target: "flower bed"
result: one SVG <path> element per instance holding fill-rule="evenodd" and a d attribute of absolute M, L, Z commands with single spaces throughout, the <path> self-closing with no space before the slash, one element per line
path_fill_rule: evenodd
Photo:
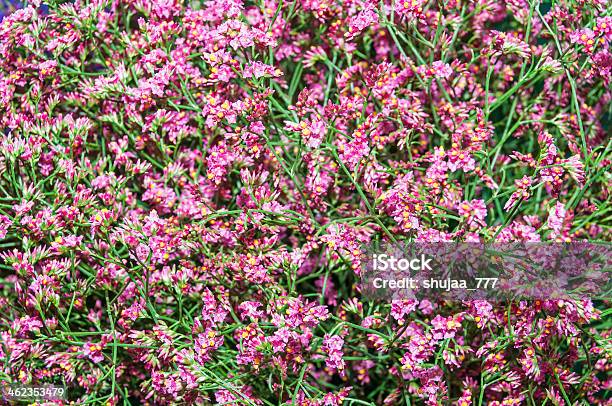
<path fill-rule="evenodd" d="M 365 245 L 383 242 L 533 242 L 610 241 L 610 87 L 612 19 L 607 1 L 437 1 L 221 0 L 198 2 L 117 0 L 67 3 L 33 1 L 0 20 L 0 320 L 0 381 L 33 385 L 53 384 L 67 387 L 67 400 L 53 402 L 80 404 L 416 405 L 610 404 L 610 317 L 609 297 L 502 301 L 368 300 L 359 292 Z"/>

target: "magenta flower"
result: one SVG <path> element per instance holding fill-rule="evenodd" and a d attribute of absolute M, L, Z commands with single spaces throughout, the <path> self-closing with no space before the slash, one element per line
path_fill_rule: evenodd
<path fill-rule="evenodd" d="M 332 336 L 327 335 L 324 337 L 323 344 L 320 349 L 326 354 L 325 364 L 328 368 L 332 370 L 336 370 L 342 372 L 345 367 L 345 362 L 343 358 L 344 355 L 342 349 L 343 349 L 344 341 L 342 337 L 336 335 Z"/>

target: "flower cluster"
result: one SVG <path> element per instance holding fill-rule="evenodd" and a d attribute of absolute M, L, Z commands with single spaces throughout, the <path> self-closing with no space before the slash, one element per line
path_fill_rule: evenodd
<path fill-rule="evenodd" d="M 66 404 L 396 405 L 609 404 L 611 358 L 609 297 L 593 298 L 458 302 L 406 299 L 385 303 L 363 299 L 360 285 L 366 244 L 405 241 L 469 241 L 473 242 L 610 240 L 610 215 L 612 20 L 605 1 L 562 1 L 549 4 L 519 0 L 429 1 L 233 0 L 175 1 L 77 0 L 70 2 L 35 0 L 0 11 L 0 313 L 0 381 L 34 385 L 49 383 L 68 387 Z"/>

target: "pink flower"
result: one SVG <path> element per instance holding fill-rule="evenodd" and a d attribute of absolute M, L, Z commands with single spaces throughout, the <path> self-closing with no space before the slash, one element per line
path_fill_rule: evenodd
<path fill-rule="evenodd" d="M 28 213 L 32 209 L 34 205 L 34 201 L 28 201 L 22 200 L 21 204 L 16 204 L 12 207 L 15 212 L 16 217 L 20 217 Z"/>
<path fill-rule="evenodd" d="M 558 202 L 550 209 L 547 224 L 550 229 L 551 229 L 553 238 L 560 235 L 565 221 L 567 212 L 564 205 L 560 202 Z"/>
<path fill-rule="evenodd" d="M 417 72 L 421 75 L 426 78 L 433 78 L 446 79 L 452 75 L 453 71 L 450 65 L 441 61 L 436 61 L 429 67 L 425 65 L 417 67 Z"/>
<path fill-rule="evenodd" d="M 561 161 L 562 166 L 568 171 L 571 176 L 578 184 L 582 185 L 584 184 L 585 176 L 584 165 L 580 159 L 579 155 L 574 155 L 569 158 Z"/>
<path fill-rule="evenodd" d="M 68 235 L 66 236 L 58 236 L 51 244 L 52 249 L 56 252 L 63 252 L 67 249 L 77 247 L 82 244 L 83 236 Z"/>
<path fill-rule="evenodd" d="M 598 40 L 595 33 L 589 28 L 581 30 L 575 31 L 570 34 L 570 42 L 581 45 L 588 54 L 592 54 L 597 44 Z"/>
<path fill-rule="evenodd" d="M 324 395 L 322 402 L 318 403 L 324 406 L 338 406 L 342 405 L 345 399 L 351 391 L 352 387 L 346 387 L 337 392 L 329 392 Z"/>
<path fill-rule="evenodd" d="M 7 216 L 1 215 L 0 216 L 0 240 L 4 238 L 7 234 L 9 228 L 12 224 L 12 222 Z"/>
<path fill-rule="evenodd" d="M 458 406 L 471 406 L 472 404 L 472 393 L 469 389 L 465 389 L 467 390 L 464 390 L 461 397 L 456 401 L 455 405 Z"/>
<path fill-rule="evenodd" d="M 427 2 L 423 0 L 406 0 L 404 1 L 399 1 L 395 2 L 395 8 L 398 14 L 403 16 L 407 16 L 409 18 L 417 18 L 423 14 L 423 8 Z"/>
<path fill-rule="evenodd" d="M 104 357 L 102 352 L 103 348 L 103 344 L 85 343 L 83 346 L 83 355 L 88 357 L 90 359 L 95 363 L 99 363 L 103 361 Z"/>
<path fill-rule="evenodd" d="M 484 200 L 473 200 L 471 201 L 464 201 L 458 205 L 458 209 L 459 215 L 465 218 L 467 224 L 471 227 L 486 227 L 485 219 L 487 212 L 486 206 Z"/>
<path fill-rule="evenodd" d="M 270 77 L 278 77 L 282 76 L 282 71 L 279 69 L 272 66 L 261 63 L 262 62 L 252 62 L 247 64 L 243 71 L 243 78 L 253 78 L 258 79 L 265 76 Z"/>
<path fill-rule="evenodd" d="M 240 316 L 242 320 L 250 319 L 255 321 L 262 317 L 265 313 L 263 311 L 258 309 L 262 304 L 256 301 L 243 301 L 239 306 Z"/>
<path fill-rule="evenodd" d="M 202 333 L 197 335 L 194 341 L 194 346 L 195 358 L 199 363 L 204 364 L 211 359 L 211 354 L 223 344 L 224 340 L 223 336 L 219 336 L 215 330 L 211 329 L 207 329 Z"/>
<path fill-rule="evenodd" d="M 395 318 L 399 325 L 403 325 L 405 321 L 405 317 L 414 311 L 418 305 L 418 301 L 413 299 L 404 299 L 402 300 L 393 300 L 391 304 L 391 309 L 390 313 L 393 318 Z"/>
<path fill-rule="evenodd" d="M 431 321 L 432 328 L 431 333 L 434 339 L 439 340 L 444 339 L 451 338 L 455 337 L 456 333 L 461 326 L 461 315 L 445 317 L 438 315 Z"/>
<path fill-rule="evenodd" d="M 492 55 L 510 55 L 515 54 L 524 59 L 530 57 L 530 47 L 515 34 L 519 33 L 509 33 L 492 30 L 491 32 L 493 35 L 491 47 L 496 51 Z"/>
<path fill-rule="evenodd" d="M 345 33 L 345 37 L 349 40 L 351 40 L 358 36 L 363 30 L 372 25 L 378 22 L 378 16 L 376 11 L 374 7 L 370 4 L 366 4 L 366 8 L 358 13 L 356 16 L 350 18 L 348 24 L 349 27 L 348 32 Z"/>
<path fill-rule="evenodd" d="M 451 172 L 454 172 L 461 168 L 465 172 L 471 171 L 475 169 L 475 161 L 469 152 L 453 148 L 447 153 L 448 159 L 447 165 Z"/>
<path fill-rule="evenodd" d="M 520 179 L 515 181 L 516 190 L 512 194 L 510 198 L 506 203 L 503 210 L 507 210 L 513 207 L 517 201 L 522 200 L 527 200 L 530 196 L 530 188 L 532 183 L 532 179 L 528 176 L 524 176 L 524 177 Z"/>
<path fill-rule="evenodd" d="M 328 335 L 325 335 L 321 349 L 327 356 L 326 361 L 325 359 L 326 366 L 332 370 L 336 370 L 342 372 L 345 367 L 345 362 L 343 358 L 344 355 L 342 350 L 343 348 L 344 342 L 343 338 L 337 335 L 332 336 Z"/>

